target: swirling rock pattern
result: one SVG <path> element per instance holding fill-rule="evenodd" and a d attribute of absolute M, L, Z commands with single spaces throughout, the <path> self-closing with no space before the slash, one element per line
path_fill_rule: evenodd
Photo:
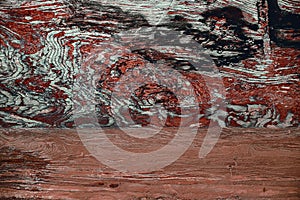
<path fill-rule="evenodd" d="M 299 3 L 295 1 L 247 1 L 225 1 L 221 0 L 211 1 L 176 1 L 158 6 L 148 1 L 138 4 L 134 0 L 111 1 L 47 0 L 28 1 L 3 0 L 0 4 L 0 127 L 74 127 L 72 112 L 74 103 L 72 96 L 72 89 L 74 81 L 83 70 L 83 61 L 93 53 L 93 48 L 104 43 L 109 44 L 115 34 L 125 30 L 156 25 L 173 29 L 191 37 L 205 48 L 215 63 L 222 75 L 227 94 L 226 99 L 228 109 L 222 113 L 227 126 L 246 127 L 282 127 L 299 126 L 300 108 L 299 69 L 300 43 L 299 36 Z M 104 94 L 111 91 L 116 79 L 113 70 L 126 70 L 146 60 L 153 62 L 166 61 L 186 77 L 192 84 L 199 98 L 201 115 L 200 124 L 206 127 L 209 123 L 210 108 L 208 91 L 203 86 L 204 82 L 189 63 L 176 60 L 176 55 L 169 55 L 147 49 L 142 49 L 131 53 L 108 67 L 98 85 L 100 90 L 105 92 L 99 94 L 97 111 L 101 124 L 109 126 L 113 125 L 107 117 L 111 117 L 109 106 L 110 98 Z M 172 105 L 177 99 L 165 88 L 155 85 L 150 85 L 135 94 L 144 102 L 152 100 L 161 103 L 173 112 L 179 112 Z M 132 114 L 135 122 L 142 125 L 147 125 L 147 118 L 138 107 Z M 177 126 L 178 120 L 170 120 L 166 122 L 168 126 Z M 149 9 L 150 15 L 146 16 L 145 8 Z M 153 94 L 160 94 L 160 98 L 153 96 Z M 123 126 L 127 124 L 125 119 Z"/>

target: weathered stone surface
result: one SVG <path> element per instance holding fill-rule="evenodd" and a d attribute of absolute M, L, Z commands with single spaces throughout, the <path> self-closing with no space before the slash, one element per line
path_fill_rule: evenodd
<path fill-rule="evenodd" d="M 206 126 L 210 123 L 211 107 L 209 93 L 205 87 L 204 75 L 198 73 L 194 66 L 178 54 L 169 55 L 146 48 L 131 52 L 129 56 L 116 60 L 113 45 L 109 46 L 117 33 L 137 28 L 154 26 L 165 27 L 191 37 L 206 50 L 206 54 L 210 56 L 222 76 L 227 95 L 223 98 L 228 109 L 222 113 L 226 126 L 249 127 L 282 127 L 299 126 L 299 54 L 299 3 L 295 1 L 240 1 L 172 1 L 156 4 L 151 1 L 76 1 L 53 0 L 49 1 L 20 1 L 6 0 L 0 2 L 0 105 L 0 127 L 75 127 L 72 112 L 76 103 L 72 91 L 74 83 L 80 74 L 87 72 L 83 62 L 95 53 L 95 49 L 104 48 L 107 52 L 108 63 L 104 63 L 108 71 L 100 71 L 106 74 L 98 85 L 101 91 L 112 91 L 117 82 L 111 69 L 121 64 L 125 71 L 143 62 L 160 63 L 170 66 L 185 77 L 193 86 L 198 97 L 199 109 L 199 121 L 201 126 Z M 155 99 L 150 105 L 161 104 L 170 110 L 176 98 L 159 85 L 148 87 L 146 93 L 140 93 L 140 100 Z M 122 113 L 110 113 L 109 96 L 98 94 L 98 105 L 96 110 L 101 124 L 111 126 L 113 122 L 107 119 L 122 118 Z M 147 125 L 149 117 L 140 110 L 136 101 L 134 113 L 130 116 L 138 124 Z M 178 105 L 171 109 L 179 116 L 171 122 L 167 120 L 167 126 L 176 126 L 181 118 Z M 102 64 L 94 63 L 94 67 L 103 69 Z M 119 124 L 123 126 L 129 125 L 126 119 Z M 154 97 L 155 93 L 161 94 L 162 98 Z M 151 113 L 159 119 L 159 114 Z"/>
<path fill-rule="evenodd" d="M 199 0 L 181 1 L 91 0 L 1 0 L 0 5 L 0 128 L 0 199 L 128 199 L 132 200 L 227 199 L 299 199 L 299 131 L 299 127 L 300 111 L 299 62 L 300 54 L 299 21 L 300 5 L 297 0 Z M 185 137 L 171 145 L 167 157 L 173 156 L 185 140 L 195 132 L 195 138 L 180 157 L 159 170 L 142 173 L 117 172 L 94 155 L 80 137 L 78 126 L 83 126 L 83 131 L 90 132 L 91 120 L 96 115 L 97 124 L 108 127 L 101 129 L 115 146 L 133 154 L 152 152 L 168 145 L 175 139 L 178 131 L 181 127 Z M 212 137 L 206 140 L 210 130 L 216 130 L 217 125 L 242 128 L 221 129 L 215 142 Z M 214 148 L 204 158 L 199 155 L 205 142 Z M 114 158 L 109 161 L 124 162 L 124 157 Z M 99 145 L 96 137 L 88 140 Z M 150 30 L 150 34 L 142 34 L 143 30 Z M 157 127 L 164 127 L 157 135 Z M 89 82 L 94 87 L 83 87 Z M 153 157 L 153 163 L 157 164 L 158 158 Z M 67 127 L 74 127 L 78 129 L 63 129 Z M 25 127 L 40 129 L 20 129 Z M 210 127 L 205 130 L 198 127 Z M 136 83 L 143 83 L 133 88 Z"/>
<path fill-rule="evenodd" d="M 300 165 L 299 154 L 299 129 L 224 129 L 218 143 L 212 152 L 205 158 L 199 159 L 197 155 L 206 130 L 200 128 L 196 139 L 182 157 L 171 165 L 155 172 L 141 173 L 123 173 L 113 170 L 97 161 L 86 149 L 74 129 L 36 129 L 0 130 L 0 199 L 95 199 L 132 200 L 151 199 L 159 200 L 230 199 L 299 199 L 299 169 Z M 146 148 L 149 149 L 165 143 L 169 138 L 160 136 Z M 119 143 L 125 147 L 138 151 L 144 148 L 132 141 L 128 143 Z M 116 129 L 109 129 L 107 134 L 113 134 Z"/>

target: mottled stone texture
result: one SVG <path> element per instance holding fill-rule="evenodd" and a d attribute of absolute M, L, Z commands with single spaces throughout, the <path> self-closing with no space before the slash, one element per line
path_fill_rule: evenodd
<path fill-rule="evenodd" d="M 291 199 L 295 200 L 299 199 L 299 170 L 300 164 L 299 153 L 299 128 L 275 129 L 263 129 L 235 128 L 233 129 L 224 129 L 217 145 L 210 155 L 203 159 L 199 159 L 197 155 L 206 131 L 201 128 L 196 140 L 181 158 L 171 165 L 155 172 L 135 173 L 123 173 L 115 171 L 99 162 L 88 152 L 74 129 L 29 129 L 24 130 L 0 129 L 0 180 L 0 200 L 18 199 L 27 200 L 51 199 L 58 200 L 64 199 L 119 200 L 243 200 L 251 199 L 260 200 L 270 199 L 275 200 Z M 124 147 L 129 147 L 133 150 L 140 150 L 141 146 L 133 140 L 127 143 L 123 142 Z M 170 139 L 162 136 L 151 144 L 162 145 Z M 173 128 L 167 128 L 169 133 L 173 135 Z M 115 129 L 106 133 L 113 134 Z"/>
<path fill-rule="evenodd" d="M 125 0 L 117 1 L 51 0 L 47 1 L 13 0 L 2 0 L 0 4 L 0 127 L 74 127 L 72 112 L 74 103 L 72 89 L 74 82 L 85 70 L 84 60 L 93 54 L 93 50 L 105 43 L 105 50 L 109 52 L 109 44 L 116 33 L 137 28 L 154 26 L 165 27 L 191 37 L 207 51 L 221 74 L 226 91 L 226 111 L 222 112 L 226 126 L 245 127 L 282 127 L 299 126 L 300 107 L 299 66 L 300 54 L 299 21 L 300 5 L 298 1 L 276 0 L 224 1 L 226 0 L 204 1 L 165 1 L 158 4 L 151 1 L 139 1 Z M 97 97 L 98 103 L 95 111 L 102 125 L 115 126 L 115 118 L 122 117 L 122 113 L 112 113 L 110 107 L 110 94 L 121 75 L 138 65 L 143 65 L 144 61 L 167 64 L 180 73 L 191 82 L 199 101 L 199 121 L 201 126 L 206 126 L 210 123 L 211 109 L 210 98 L 202 78 L 192 64 L 178 59 L 178 55 L 169 55 L 146 47 L 128 53 L 101 71 L 102 75 L 97 85 Z M 142 88 L 138 88 L 133 95 L 133 108 L 130 116 L 136 124 L 146 126 L 149 122 L 149 117 L 146 113 L 155 104 L 161 104 L 170 112 L 175 113 L 176 117 L 165 121 L 167 126 L 178 126 L 181 117 L 176 98 L 168 89 L 159 85 L 149 84 Z M 129 125 L 123 115 L 121 126 Z M 111 54 L 107 60 L 113 60 Z M 154 115 L 159 119 L 159 112 Z M 98 63 L 100 70 L 104 68 Z"/>

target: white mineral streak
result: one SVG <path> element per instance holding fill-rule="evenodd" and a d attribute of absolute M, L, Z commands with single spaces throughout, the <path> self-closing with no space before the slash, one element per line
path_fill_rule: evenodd
<path fill-rule="evenodd" d="M 300 1 L 298 0 L 278 0 L 279 7 L 283 10 L 285 10 L 289 12 L 298 13 L 299 13 L 300 9 Z"/>

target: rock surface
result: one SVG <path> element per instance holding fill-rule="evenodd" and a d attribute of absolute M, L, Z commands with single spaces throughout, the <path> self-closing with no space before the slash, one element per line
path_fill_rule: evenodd
<path fill-rule="evenodd" d="M 130 52 L 126 51 L 129 46 L 113 46 L 117 40 L 116 35 L 125 31 L 138 30 L 144 27 L 154 27 L 167 28 L 175 33 L 191 37 L 196 45 L 204 49 L 204 54 L 212 59 L 211 65 L 216 66 L 227 94 L 214 101 L 222 101 L 227 105 L 220 115 L 226 127 L 299 127 L 300 102 L 299 75 L 299 3 L 295 1 L 272 0 L 250 1 L 246 3 L 242 1 L 166 1 L 162 4 L 151 1 L 87 1 L 42 0 L 34 1 L 25 0 L 19 1 L 5 0 L 0 2 L 0 114 L 0 127 L 74 127 L 73 104 L 83 104 L 74 98 L 74 90 L 77 78 L 88 72 L 91 78 L 95 72 L 101 77 L 94 92 L 98 99 L 95 111 L 101 125 L 114 126 L 119 118 L 118 126 L 128 126 L 133 120 L 136 125 L 146 126 L 149 122 L 149 116 L 160 118 L 164 116 L 151 110 L 154 105 L 161 105 L 169 112 L 166 126 L 177 126 L 182 117 L 175 95 L 158 84 L 147 83 L 141 88 L 134 88 L 139 94 L 135 93 L 131 97 L 130 115 L 124 117 L 122 111 L 112 113 L 111 104 L 111 95 L 120 77 L 137 66 L 144 66 L 148 63 L 165 65 L 183 76 L 186 82 L 190 82 L 194 88 L 199 109 L 198 115 L 200 126 L 208 126 L 213 117 L 212 99 L 208 90 L 205 86 L 208 79 L 214 77 L 198 69 L 188 60 L 194 57 L 188 54 L 181 55 L 180 52 L 167 53 L 160 49 L 152 49 L 147 46 Z M 99 60 L 104 62 L 86 63 L 86 60 L 96 53 L 107 58 Z M 171 113 L 176 114 L 176 119 L 170 120 Z M 123 54 L 116 53 L 117 49 L 123 51 Z M 175 46 L 171 43 L 166 49 Z"/>
<path fill-rule="evenodd" d="M 300 165 L 299 154 L 299 129 L 271 130 L 273 129 L 224 129 L 218 143 L 212 152 L 202 160 L 197 157 L 206 129 L 200 129 L 194 142 L 181 158 L 169 166 L 155 172 L 135 173 L 118 172 L 102 164 L 87 151 L 74 129 L 17 129 L 0 130 L 0 199 L 78 199 L 141 200 L 185 200 L 212 199 L 216 200 L 265 199 L 299 199 L 299 169 Z M 131 140 L 130 144 L 122 143 L 124 148 L 131 146 L 131 150 L 139 151 L 142 147 Z M 164 143 L 167 138 L 159 137 L 148 148 Z M 115 129 L 110 129 L 107 134 L 113 134 Z"/>

